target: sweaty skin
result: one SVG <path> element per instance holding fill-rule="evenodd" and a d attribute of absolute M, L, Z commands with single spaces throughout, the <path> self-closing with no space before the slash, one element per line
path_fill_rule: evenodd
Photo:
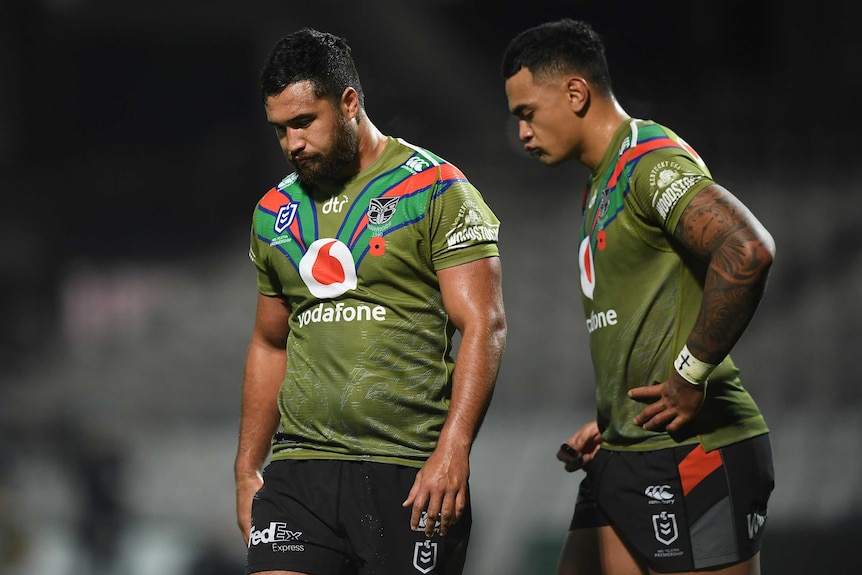
<path fill-rule="evenodd" d="M 472 445 L 489 405 L 505 345 L 506 327 L 500 279 L 501 275 L 499 258 L 493 257 L 438 271 L 438 275 L 444 306 L 454 326 L 461 332 L 462 336 L 453 377 L 450 409 L 436 448 L 420 470 L 403 506 L 412 508 L 410 527 L 417 531 L 422 512 L 427 511 L 428 519 L 424 531 L 429 538 L 433 535 L 435 527 L 434 517 L 440 516 L 439 532 L 442 536 L 460 519 L 466 506 L 468 493 L 469 456 Z"/>

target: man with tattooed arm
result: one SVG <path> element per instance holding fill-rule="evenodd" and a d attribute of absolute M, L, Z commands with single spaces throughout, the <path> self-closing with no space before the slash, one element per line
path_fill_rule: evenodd
<path fill-rule="evenodd" d="M 509 44 L 501 64 L 509 107 L 518 122 L 518 134 L 525 150 L 549 167 L 573 159 L 589 168 L 578 248 L 581 288 L 595 376 L 597 417 L 565 441 L 557 455 L 568 471 L 585 470 L 559 564 L 559 575 L 677 573 L 759 574 L 760 548 L 774 476 L 768 429 L 761 412 L 744 386 L 729 353 L 748 325 L 763 294 L 775 249 L 772 237 L 742 203 L 714 179 L 696 151 L 671 130 L 654 122 L 629 117 L 614 95 L 601 39 L 587 23 L 567 19 L 545 23 L 518 34 Z"/>

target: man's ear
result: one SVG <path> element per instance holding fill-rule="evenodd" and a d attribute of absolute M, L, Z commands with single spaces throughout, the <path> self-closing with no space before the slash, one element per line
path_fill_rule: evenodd
<path fill-rule="evenodd" d="M 341 104 L 342 110 L 351 121 L 358 117 L 360 109 L 359 102 L 359 97 L 357 91 L 351 87 L 347 87 L 344 91 L 341 97 Z"/>
<path fill-rule="evenodd" d="M 590 89 L 585 79 L 578 77 L 571 77 L 566 80 L 566 92 L 572 111 L 577 114 L 581 113 L 586 107 L 590 98 Z"/>

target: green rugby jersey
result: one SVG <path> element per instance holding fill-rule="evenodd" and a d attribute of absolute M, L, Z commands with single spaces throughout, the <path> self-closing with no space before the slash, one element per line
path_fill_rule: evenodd
<path fill-rule="evenodd" d="M 496 255 L 499 222 L 479 193 L 456 167 L 430 152 L 391 137 L 377 161 L 350 180 L 331 198 L 313 198 L 292 174 L 261 198 L 254 213 L 249 254 L 258 271 L 258 289 L 264 295 L 285 297 L 290 305 L 287 372 L 278 397 L 281 422 L 273 443 L 273 459 L 352 459 L 421 466 L 434 448 L 448 410 L 453 367 L 452 338 L 455 331 L 444 310 L 435 271 Z"/>
<path fill-rule="evenodd" d="M 627 398 L 628 389 L 665 381 L 697 318 L 702 298 L 706 264 L 674 251 L 673 233 L 684 209 L 698 192 L 714 181 L 697 152 L 670 130 L 651 121 L 634 120 L 620 125 L 599 166 L 593 172 L 585 194 L 579 260 L 582 296 L 596 381 L 597 419 L 603 434 L 603 447 L 616 450 L 651 450 L 700 441 L 707 451 L 767 432 L 764 419 L 749 393 L 742 386 L 732 359 L 728 356 L 710 376 L 705 405 L 683 436 L 645 430 L 631 422 L 645 404 Z"/>

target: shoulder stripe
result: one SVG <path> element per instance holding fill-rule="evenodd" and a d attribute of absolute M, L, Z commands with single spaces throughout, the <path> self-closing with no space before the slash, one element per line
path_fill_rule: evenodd
<path fill-rule="evenodd" d="M 623 170 L 629 163 L 638 159 L 642 156 L 649 152 L 659 149 L 674 147 L 685 149 L 668 137 L 659 137 L 643 142 L 639 143 L 634 147 L 629 149 L 617 164 L 606 186 L 611 187 L 615 186 L 618 179 Z"/>
<path fill-rule="evenodd" d="M 276 187 L 269 190 L 259 202 L 259 210 L 272 216 L 277 216 L 281 207 L 296 201 L 284 190 Z M 301 218 L 298 214 L 293 220 L 287 229 L 298 245 L 303 252 L 308 249 L 302 236 L 302 227 Z M 263 240 L 270 241 L 270 237 L 258 230 L 258 236 Z M 316 213 L 313 216 L 315 228 L 316 226 Z"/>
<path fill-rule="evenodd" d="M 451 165 L 447 164 L 436 167 L 431 167 L 416 174 L 411 175 L 388 189 L 377 197 L 383 198 L 390 197 L 396 197 L 405 198 L 426 190 L 439 180 L 438 175 L 438 169 L 442 172 L 445 167 Z M 355 245 L 362 234 L 367 228 L 368 220 L 367 210 L 357 223 L 350 238 L 348 245 L 351 247 Z M 446 169 L 446 173 L 454 173 Z"/>
<path fill-rule="evenodd" d="M 279 208 L 284 204 L 285 197 L 290 202 L 290 196 L 277 188 L 274 187 L 268 191 L 259 202 L 260 208 L 272 214 L 277 213 Z"/>

